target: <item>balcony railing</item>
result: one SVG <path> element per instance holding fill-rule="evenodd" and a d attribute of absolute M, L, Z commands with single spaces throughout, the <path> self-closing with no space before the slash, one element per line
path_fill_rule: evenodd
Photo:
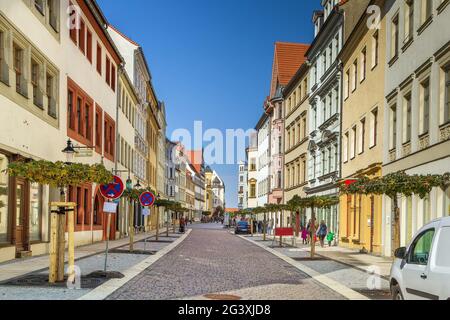
<path fill-rule="evenodd" d="M 20 94 L 26 98 L 28 98 L 28 82 L 26 78 L 21 74 L 16 73 L 16 92 Z"/>
<path fill-rule="evenodd" d="M 0 81 L 9 86 L 9 67 L 5 60 L 1 58 L 0 63 Z"/>
<path fill-rule="evenodd" d="M 43 109 L 43 101 L 44 101 L 43 97 L 43 93 L 41 89 L 37 86 L 33 86 L 33 103 L 40 108 Z"/>
<path fill-rule="evenodd" d="M 57 118 L 56 101 L 53 97 L 50 97 L 48 100 L 48 115 L 56 119 Z"/>

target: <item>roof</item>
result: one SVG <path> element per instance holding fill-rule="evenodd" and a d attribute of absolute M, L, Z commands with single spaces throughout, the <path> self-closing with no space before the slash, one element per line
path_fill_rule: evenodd
<path fill-rule="evenodd" d="M 186 150 L 186 155 L 189 161 L 190 162 L 197 173 L 200 173 L 203 163 L 203 151 L 201 150 L 188 150 L 187 152 Z"/>
<path fill-rule="evenodd" d="M 294 43 L 282 42 L 275 42 L 275 48 L 272 75 L 271 93 L 271 97 L 273 97 L 277 89 L 277 85 L 285 86 L 288 84 L 299 68 L 306 60 L 305 54 L 309 48 L 309 44 Z"/>
<path fill-rule="evenodd" d="M 132 44 L 138 47 L 140 47 L 140 45 L 136 42 L 131 39 L 123 33 L 117 28 L 111 24 L 108 24 L 108 28 L 109 27 L 112 29 L 126 40 Z"/>
<path fill-rule="evenodd" d="M 239 209 L 237 208 L 228 208 L 224 211 L 227 213 L 235 213 L 239 212 Z"/>

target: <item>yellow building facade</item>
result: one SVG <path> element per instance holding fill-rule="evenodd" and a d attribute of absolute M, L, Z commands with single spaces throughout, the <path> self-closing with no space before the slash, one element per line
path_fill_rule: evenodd
<path fill-rule="evenodd" d="M 342 128 L 342 180 L 348 182 L 363 177 L 374 178 L 382 175 L 383 140 L 382 129 L 384 98 L 385 54 L 385 31 L 386 27 L 385 12 L 382 12 L 379 28 L 369 28 L 367 24 L 367 15 L 365 11 L 354 30 L 350 33 L 340 54 L 343 67 L 343 93 Z M 369 195 L 340 195 L 339 246 L 360 250 L 367 253 L 381 254 L 382 247 L 382 197 Z M 383 11 L 385 0 L 375 1 Z"/>

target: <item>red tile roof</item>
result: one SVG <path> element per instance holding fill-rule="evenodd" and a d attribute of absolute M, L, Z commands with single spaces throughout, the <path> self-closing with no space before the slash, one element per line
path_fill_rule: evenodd
<path fill-rule="evenodd" d="M 224 211 L 226 211 L 226 213 L 235 213 L 239 212 L 239 209 L 235 208 L 228 208 Z"/>
<path fill-rule="evenodd" d="M 294 43 L 282 42 L 275 42 L 275 49 L 272 76 L 271 95 L 272 97 L 275 93 L 277 82 L 284 87 L 288 84 L 299 68 L 306 60 L 305 54 L 310 46 L 309 44 Z"/>
<path fill-rule="evenodd" d="M 202 150 L 188 150 L 190 151 L 186 151 L 186 155 L 189 161 L 192 165 L 198 174 L 199 173 L 201 172 L 201 167 L 203 163 L 203 154 Z"/>

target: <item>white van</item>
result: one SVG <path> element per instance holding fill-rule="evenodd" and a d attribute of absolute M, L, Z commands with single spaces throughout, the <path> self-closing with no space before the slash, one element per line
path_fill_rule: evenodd
<path fill-rule="evenodd" d="M 450 300 L 450 217 L 445 217 L 431 222 L 422 228 L 414 237 L 409 246 L 397 249 L 395 253 L 395 260 L 391 269 L 390 282 L 392 296 L 394 300 L 420 300 L 424 299 L 439 300 Z"/>

